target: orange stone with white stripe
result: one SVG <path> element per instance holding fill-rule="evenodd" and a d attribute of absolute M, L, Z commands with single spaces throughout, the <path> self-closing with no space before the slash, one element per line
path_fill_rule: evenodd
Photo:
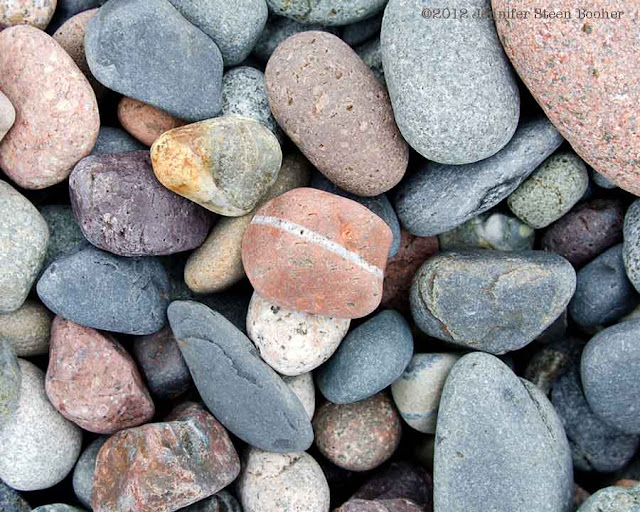
<path fill-rule="evenodd" d="M 243 264 L 248 277 L 257 293 L 262 297 L 280 306 L 309 313 L 345 318 L 359 318 L 367 315 L 376 309 L 381 301 L 383 280 L 387 257 L 393 235 L 384 221 L 365 207 L 349 199 L 311 188 L 297 188 L 266 203 L 257 211 L 244 235 L 242 251 Z"/>

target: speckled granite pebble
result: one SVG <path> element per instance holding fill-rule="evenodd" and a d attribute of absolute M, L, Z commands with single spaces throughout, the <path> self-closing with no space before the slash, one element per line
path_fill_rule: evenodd
<path fill-rule="evenodd" d="M 311 372 L 306 373 L 294 376 L 282 376 L 283 380 L 294 393 L 303 405 L 310 419 L 313 418 L 315 411 L 315 388 L 313 376 Z"/>
<path fill-rule="evenodd" d="M 640 200 L 636 200 L 628 209 L 624 218 L 623 237 L 624 241 L 623 248 L 624 266 L 629 279 L 636 289 L 640 291 Z"/>
<path fill-rule="evenodd" d="M 0 510 L 8 512 L 31 512 L 32 510 L 25 500 L 20 495 L 20 494 L 0 480 Z"/>
<path fill-rule="evenodd" d="M 41 271 L 43 271 L 57 258 L 70 254 L 78 249 L 90 245 L 84 236 L 81 229 L 74 216 L 71 207 L 67 205 L 46 205 L 39 208 L 41 214 L 47 223 L 50 235 L 45 261 Z"/>
<path fill-rule="evenodd" d="M 271 12 L 277 15 L 290 18 L 304 24 L 316 24 L 334 26 L 348 25 L 368 18 L 384 8 L 387 0 L 333 0 L 329 2 L 291 2 L 287 0 L 267 0 Z"/>
<path fill-rule="evenodd" d="M 0 314 L 0 340 L 8 341 L 18 357 L 26 357 L 44 354 L 48 354 L 50 330 L 52 315 L 41 303 L 29 299 L 24 302 L 22 306 L 13 312 Z"/>
<path fill-rule="evenodd" d="M 93 487 L 96 460 L 100 449 L 109 438 L 106 436 L 100 436 L 85 448 L 77 462 L 73 472 L 72 483 L 74 492 L 76 496 L 85 507 L 91 509 L 91 495 Z"/>
<path fill-rule="evenodd" d="M 600 490 L 595 493 L 584 502 L 577 512 L 635 512 L 640 506 L 640 485 L 630 489 L 626 489 L 621 487 L 608 487 Z"/>
<path fill-rule="evenodd" d="M 125 131 L 115 127 L 101 126 L 96 143 L 91 153 L 93 155 L 120 153 L 126 152 L 137 151 L 146 149 L 145 146 Z"/>
<path fill-rule="evenodd" d="M 5 137 L 6 133 L 10 130 L 14 123 L 16 114 L 14 108 L 12 104 L 5 94 L 0 91 L 0 142 Z"/>
<path fill-rule="evenodd" d="M 57 4 L 56 0 L 0 0 L 0 27 L 4 28 L 15 25 L 23 24 L 27 24 L 38 28 L 44 30 L 47 26 L 53 16 Z"/>
<path fill-rule="evenodd" d="M 6 423 L 7 424 L 11 416 L 15 414 L 18 408 L 20 395 L 21 383 L 21 372 L 16 355 L 11 345 L 7 340 L 0 338 L 0 431 Z"/>
<path fill-rule="evenodd" d="M 151 146 L 162 133 L 186 124 L 186 122 L 173 116 L 169 113 L 152 106 L 131 98 L 123 97 L 118 104 L 117 112 L 119 120 L 124 129 L 146 146 Z"/>

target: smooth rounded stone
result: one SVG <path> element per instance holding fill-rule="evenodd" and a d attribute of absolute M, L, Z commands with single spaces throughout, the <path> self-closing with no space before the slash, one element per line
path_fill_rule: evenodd
<path fill-rule="evenodd" d="M 99 82 L 110 89 L 166 111 L 179 118 L 194 121 L 215 117 L 220 112 L 223 65 L 221 53 L 214 41 L 198 28 L 190 23 L 166 0 L 110 0 L 98 12 L 89 23 L 85 40 L 85 51 L 90 70 Z"/>
<path fill-rule="evenodd" d="M 636 289 L 640 291 L 640 200 L 636 200 L 628 209 L 624 218 L 623 231 L 623 250 L 624 266 L 629 279 Z"/>
<path fill-rule="evenodd" d="M 409 324 L 399 312 L 392 310 L 386 310 L 379 313 L 348 333 L 334 354 L 328 362 L 322 365 L 316 373 L 316 382 L 319 390 L 330 401 L 337 404 L 353 403 L 370 397 L 389 386 L 401 376 L 407 367 L 413 355 L 413 337 Z"/>
<path fill-rule="evenodd" d="M 315 387 L 312 372 L 305 373 L 295 376 L 282 376 L 283 380 L 300 401 L 311 420 L 313 418 L 315 411 Z"/>
<path fill-rule="evenodd" d="M 21 187 L 28 189 L 42 189 L 63 181 L 77 162 L 90 153 L 98 134 L 100 121 L 96 97 L 89 83 L 72 59 L 54 39 L 40 30 L 30 26 L 22 25 L 9 28 L 0 32 L 0 88 L 16 109 L 16 122 L 0 146 L 0 166 L 7 176 Z"/>
<path fill-rule="evenodd" d="M 118 104 L 117 113 L 119 121 L 123 128 L 146 146 L 151 146 L 161 134 L 172 129 L 185 125 L 186 122 L 173 116 L 167 112 L 132 98 L 123 97 Z"/>
<path fill-rule="evenodd" d="M 38 355 L 47 354 L 49 349 L 49 340 L 52 317 L 49 311 L 41 304 L 33 300 L 27 299 L 22 306 L 13 312 L 0 314 L 0 341 L 8 342 L 18 357 L 28 357 Z"/>
<path fill-rule="evenodd" d="M 583 352 L 581 364 L 581 378 L 585 396 L 592 411 L 604 422 L 626 434 L 640 434 L 640 418 L 636 412 L 640 407 L 640 390 L 634 383 L 640 368 L 640 348 L 637 342 L 640 332 L 640 322 L 633 320 L 614 325 L 596 334 L 588 343 Z"/>
<path fill-rule="evenodd" d="M 103 434 L 111 434 L 123 429 L 133 427 L 150 421 L 155 412 L 155 408 L 133 359 L 125 349 L 111 336 L 87 327 L 83 327 L 57 316 L 52 323 L 50 356 L 45 383 L 47 396 L 54 407 L 65 417 L 87 431 Z"/>
<path fill-rule="evenodd" d="M 21 372 L 17 357 L 11 345 L 7 340 L 0 338 L 0 430 L 18 410 L 21 386 Z"/>
<path fill-rule="evenodd" d="M 392 232 L 384 222 L 367 208 L 351 200 L 311 188 L 298 188 L 290 191 L 268 202 L 259 209 L 244 234 L 242 256 L 245 271 L 256 292 L 263 298 L 288 309 L 320 315 L 344 318 L 356 318 L 366 316 L 376 309 L 381 300 L 384 270 L 392 239 Z"/>
<path fill-rule="evenodd" d="M 40 506 L 32 510 L 35 512 L 85 512 L 85 510 L 77 507 L 64 504 L 56 503 L 58 504 L 52 504 Z"/>
<path fill-rule="evenodd" d="M 570 449 L 561 422 L 547 398 L 532 384 L 519 378 L 500 360 L 488 354 L 472 353 L 460 359 L 452 369 L 446 381 L 440 404 L 436 436 L 434 468 L 434 510 L 451 512 L 512 511 L 525 509 L 531 512 L 570 511 L 573 495 L 573 475 Z"/>
<path fill-rule="evenodd" d="M 295 376 L 306 373 L 318 367 L 332 356 L 347 333 L 350 325 L 350 319 L 332 317 L 301 312 L 278 306 L 274 303 L 261 297 L 258 293 L 254 292 L 249 305 L 246 326 L 248 336 L 254 343 L 262 359 L 281 375 Z"/>
<path fill-rule="evenodd" d="M 635 512 L 640 506 L 640 485 L 630 489 L 621 487 L 614 486 L 601 489 L 589 497 L 576 512 Z"/>
<path fill-rule="evenodd" d="M 169 282 L 163 266 L 158 260 L 151 258 L 125 258 L 106 253 L 91 246 L 57 260 L 48 267 L 37 284 L 37 292 L 44 305 L 56 314 L 81 325 L 97 329 L 137 335 L 151 334 L 161 329 L 166 323 L 166 310 L 169 300 Z"/>
<path fill-rule="evenodd" d="M 108 0 L 57 0 L 57 6 L 53 17 L 47 28 L 48 33 L 53 33 L 69 19 L 80 13 L 99 7 L 104 4 Z"/>
<path fill-rule="evenodd" d="M 96 462 L 100 448 L 104 445 L 108 438 L 107 436 L 101 436 L 96 439 L 84 449 L 74 468 L 72 480 L 73 489 L 76 496 L 83 505 L 91 510 L 91 498 Z"/>
<path fill-rule="evenodd" d="M 347 44 L 334 35 L 319 31 L 307 31 L 290 37 L 278 46 L 269 60 L 265 72 L 266 86 L 271 110 L 278 123 L 315 167 L 334 183 L 348 192 L 364 196 L 375 196 L 387 191 L 400 182 L 406 170 L 408 162 L 408 147 L 402 138 L 394 121 L 393 113 L 387 93 L 368 67 Z"/>
<path fill-rule="evenodd" d="M 320 452 L 335 465 L 353 471 L 368 471 L 381 465 L 392 456 L 399 444 L 402 430 L 400 417 L 391 400 L 385 393 L 379 393 L 362 401 L 349 404 L 334 404 L 327 402 L 317 410 L 314 420 L 315 443 Z"/>
<path fill-rule="evenodd" d="M 498 38 L 491 16 L 470 16 L 462 21 L 422 16 L 424 4 L 421 0 L 390 0 L 385 10 L 381 32 L 381 47 L 385 77 L 397 123 L 403 136 L 410 146 L 426 159 L 443 164 L 468 164 L 489 158 L 503 148 L 512 137 L 517 127 L 520 111 L 520 99 L 516 78 Z M 472 6 L 453 0 L 436 6 L 451 10 L 467 6 L 473 12 L 490 11 L 490 0 L 476 0 Z"/>
<path fill-rule="evenodd" d="M 212 216 L 207 210 L 167 189 L 155 178 L 148 150 L 122 153 L 94 155 L 83 159 L 74 169 L 69 178 L 69 192 L 74 215 L 88 241 L 99 248 L 121 256 L 147 256 L 171 254 L 196 248 L 205 240 L 212 224 Z"/>
<path fill-rule="evenodd" d="M 568 326 L 568 312 L 566 308 L 556 320 L 539 335 L 536 337 L 536 341 L 542 344 L 547 344 L 555 341 L 565 336 Z"/>
<path fill-rule="evenodd" d="M 78 249 L 89 245 L 82 231 L 73 214 L 71 207 L 67 205 L 46 205 L 39 208 L 40 213 L 47 223 L 49 230 L 50 236 L 44 264 L 42 270 L 43 271 L 56 259 L 74 252 Z"/>
<path fill-rule="evenodd" d="M 145 146 L 125 131 L 115 127 L 101 126 L 96 143 L 91 153 L 93 155 L 110 154 L 146 150 Z"/>
<path fill-rule="evenodd" d="M 555 381 L 570 368 L 573 359 L 579 354 L 583 347 L 584 343 L 580 340 L 572 338 L 559 337 L 559 338 L 542 347 L 532 355 L 524 371 L 523 377 L 534 384 L 546 395 L 548 395 Z"/>
<path fill-rule="evenodd" d="M 22 376 L 18 409 L 0 431 L 0 479 L 16 490 L 27 491 L 46 489 L 60 482 L 72 469 L 79 455 L 82 441 L 82 434 L 79 428 L 59 414 L 50 403 L 45 394 L 44 373 L 30 362 L 20 359 L 19 364 Z"/>
<path fill-rule="evenodd" d="M 0 91 L 0 142 L 5 137 L 6 133 L 10 130 L 14 123 L 16 115 L 15 110 L 12 104 L 5 94 Z"/>
<path fill-rule="evenodd" d="M 449 165 L 432 162 L 423 162 L 416 171 L 401 183 L 396 192 L 394 206 L 402 226 L 412 234 L 419 236 L 436 235 L 452 229 L 493 207 L 512 193 L 525 178 L 562 144 L 563 140 L 551 123 L 544 118 L 537 118 L 522 123 L 508 144 L 495 155 L 476 163 L 464 165 Z"/>
<path fill-rule="evenodd" d="M 195 503 L 179 511 L 180 512 L 243 512 L 241 507 L 235 497 L 225 490 L 223 490 L 210 497 Z"/>
<path fill-rule="evenodd" d="M 623 244 L 618 244 L 600 255 L 582 268 L 577 274 L 577 283 L 576 290 L 568 308 L 572 319 L 579 325 L 583 327 L 591 327 L 612 324 L 633 310 L 640 302 L 640 297 L 629 280 L 626 273 L 623 259 Z"/>
<path fill-rule="evenodd" d="M 335 512 L 423 512 L 423 509 L 409 500 L 404 499 L 384 500 L 372 500 L 352 499 L 335 509 Z"/>
<path fill-rule="evenodd" d="M 268 12 L 266 0 L 242 0 L 238 2 L 230 2 L 226 0 L 168 0 L 172 5 L 191 23 L 201 30 L 215 42 L 221 52 L 225 67 L 237 65 L 246 59 L 252 50 L 264 27 L 267 20 Z"/>
<path fill-rule="evenodd" d="M 28 504 L 20 495 L 20 494 L 0 480 L 0 510 L 8 512 L 31 512 L 32 510 Z"/>
<path fill-rule="evenodd" d="M 174 301 L 167 310 L 172 330 L 198 390 L 208 408 L 229 431 L 252 446 L 269 451 L 278 452 L 304 451 L 312 444 L 313 432 L 309 418 L 301 402 L 279 376 L 263 361 L 248 338 L 220 314 L 199 303 L 188 301 Z"/>
<path fill-rule="evenodd" d="M 374 16 L 345 26 L 344 27 L 340 35 L 340 36 L 346 43 L 353 47 L 360 45 L 368 40 L 373 38 L 378 35 L 381 29 L 383 16 L 383 11 Z"/>
<path fill-rule="evenodd" d="M 574 293 L 576 285 L 576 274 L 571 265 L 561 257 L 541 251 L 525 251 L 514 253 L 495 251 L 472 250 L 439 254 L 426 261 L 416 274 L 411 290 L 410 302 L 413 319 L 421 330 L 433 337 L 471 349 L 500 354 L 520 349 L 528 344 L 553 323 L 566 307 Z"/>
<path fill-rule="evenodd" d="M 254 119 L 233 115 L 208 120 L 174 129 L 161 135 L 154 143 L 151 149 L 151 158 L 155 175 L 166 188 L 219 214 L 233 217 L 245 215 L 254 209 L 276 180 L 282 161 L 282 152 L 278 141 L 271 131 Z"/>
<path fill-rule="evenodd" d="M 57 4 L 56 0 L 0 0 L 0 27 L 5 28 L 15 25 L 27 24 L 38 28 L 44 30 L 47 26 L 53 16 Z"/>
<path fill-rule="evenodd" d="M 421 433 L 434 434 L 436 430 L 436 422 L 440 400 L 445 381 L 452 367 L 460 358 L 462 354 L 448 353 L 422 353 L 414 355 L 404 373 L 391 386 L 392 396 L 399 413 L 408 425 Z"/>
<path fill-rule="evenodd" d="M 366 42 L 361 45 L 354 48 L 354 50 L 371 70 L 376 78 L 382 85 L 386 87 L 386 81 L 384 75 L 380 38 L 378 37 Z"/>
<path fill-rule="evenodd" d="M 143 512 L 171 512 L 192 504 L 216 493 L 231 483 L 240 473 L 240 461 L 228 434 L 219 422 L 199 405 L 187 402 L 173 411 L 166 421 L 124 430 L 110 437 L 100 450 L 97 457 L 91 502 L 94 512 L 112 512 L 116 510 L 127 510 Z"/>
<path fill-rule="evenodd" d="M 0 288 L 2 292 L 0 296 L 0 313 L 7 313 L 17 310 L 25 301 L 43 265 L 49 240 L 49 230 L 45 220 L 31 202 L 6 182 L 0 180 Z"/>
<path fill-rule="evenodd" d="M 330 512 L 330 492 L 327 480 L 320 466 L 311 455 L 304 453 L 270 453 L 253 448 L 248 450 L 243 462 L 243 468 L 237 483 L 237 492 L 244 512 Z"/>
<path fill-rule="evenodd" d="M 592 170 L 591 175 L 592 181 L 599 187 L 605 189 L 613 189 L 617 188 L 617 185 L 608 179 L 600 173 L 596 171 Z"/>
<path fill-rule="evenodd" d="M 316 24 L 330 26 L 338 26 L 347 25 L 367 19 L 384 9 L 387 0 L 338 0 L 314 2 L 291 2 L 287 0 L 267 0 L 270 12 L 276 15 L 286 17 L 307 25 Z"/>

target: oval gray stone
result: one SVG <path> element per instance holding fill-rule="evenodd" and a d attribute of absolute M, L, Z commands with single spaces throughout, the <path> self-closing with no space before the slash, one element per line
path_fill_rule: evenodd
<path fill-rule="evenodd" d="M 118 153 L 142 150 L 147 149 L 144 145 L 127 132 L 119 128 L 105 126 L 101 126 L 99 130 L 98 137 L 94 146 L 91 152 L 92 155 Z"/>
<path fill-rule="evenodd" d="M 629 279 L 636 289 L 640 292 L 640 198 L 632 203 L 625 214 L 623 228 L 623 255 L 625 268 Z"/>
<path fill-rule="evenodd" d="M 42 270 L 43 271 L 57 258 L 74 252 L 80 248 L 88 246 L 89 243 L 84 236 L 81 229 L 74 216 L 71 207 L 67 205 L 46 205 L 39 208 L 41 214 L 49 226 L 50 237 L 44 264 Z"/>
<path fill-rule="evenodd" d="M 338 26 L 351 24 L 369 18 L 384 8 L 388 0 L 316 0 L 312 1 L 290 0 L 267 0 L 270 12 L 280 16 L 290 18 L 304 24 L 317 24 L 331 26 Z"/>
<path fill-rule="evenodd" d="M 576 512 L 637 512 L 640 508 L 640 485 L 637 485 L 630 489 L 619 487 L 609 487 L 601 489 L 588 498 Z"/>
<path fill-rule="evenodd" d="M 79 501 L 87 508 L 91 510 L 91 498 L 96 462 L 99 450 L 107 440 L 109 436 L 100 436 L 85 448 L 77 462 L 73 472 L 72 483 L 74 492 Z"/>

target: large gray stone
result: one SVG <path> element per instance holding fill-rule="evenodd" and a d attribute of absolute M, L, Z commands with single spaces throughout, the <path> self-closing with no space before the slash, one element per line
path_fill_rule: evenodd
<path fill-rule="evenodd" d="M 90 445 L 85 448 L 77 462 L 73 472 L 72 484 L 75 495 L 84 506 L 91 509 L 91 498 L 96 462 L 99 450 L 107 440 L 109 436 L 101 436 L 94 440 Z"/>
<path fill-rule="evenodd" d="M 388 0 L 328 0 L 302 1 L 280 0 L 267 0 L 270 11 L 277 15 L 287 17 L 307 25 L 317 24 L 331 26 L 338 26 L 351 24 L 369 18 L 384 8 Z"/>
<path fill-rule="evenodd" d="M 578 510 L 578 512 L 637 512 L 640 508 L 640 484 L 630 489 L 619 487 L 609 487 L 599 490 L 586 500 Z"/>

